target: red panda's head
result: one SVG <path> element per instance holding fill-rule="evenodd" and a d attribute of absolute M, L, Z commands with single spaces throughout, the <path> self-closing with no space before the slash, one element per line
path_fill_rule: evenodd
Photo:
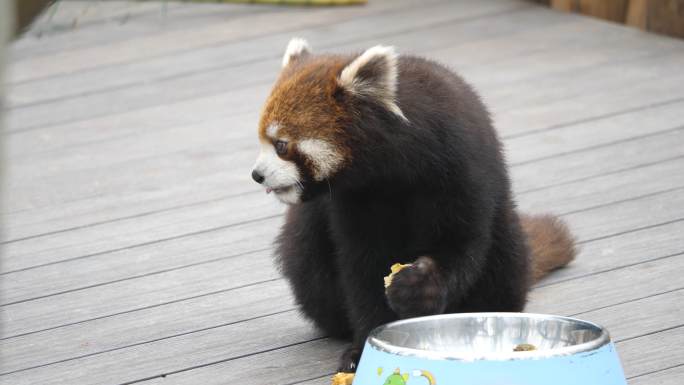
<path fill-rule="evenodd" d="M 360 100 L 378 104 L 398 118 L 407 120 L 395 102 L 397 67 L 397 56 L 392 47 L 378 46 L 369 49 L 359 56 L 314 55 L 306 42 L 301 39 L 291 39 L 283 60 L 283 69 L 264 107 L 259 124 L 259 139 L 261 143 L 261 152 L 252 171 L 252 178 L 266 187 L 267 194 L 273 191 L 281 202 L 288 204 L 300 203 L 304 197 L 312 196 L 316 185 L 326 184 L 338 173 L 350 164 L 354 158 L 353 143 L 355 139 L 348 129 L 354 120 L 360 116 L 354 104 Z"/>

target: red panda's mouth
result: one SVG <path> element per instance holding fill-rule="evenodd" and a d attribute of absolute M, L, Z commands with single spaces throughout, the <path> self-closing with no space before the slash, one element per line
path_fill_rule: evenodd
<path fill-rule="evenodd" d="M 266 194 L 271 194 L 269 193 L 274 192 L 277 194 L 283 193 L 287 192 L 292 189 L 295 185 L 292 185 L 283 187 L 275 188 L 267 188 L 266 190 Z"/>

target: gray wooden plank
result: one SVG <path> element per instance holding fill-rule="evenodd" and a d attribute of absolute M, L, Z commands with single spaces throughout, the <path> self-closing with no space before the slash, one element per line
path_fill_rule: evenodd
<path fill-rule="evenodd" d="M 225 185 L 238 181 L 247 182 L 254 161 L 258 155 L 258 143 L 255 139 L 253 145 L 227 152 L 225 144 L 179 152 L 167 156 L 155 157 L 134 162 L 126 162 L 86 172 L 72 174 L 67 177 L 63 176 L 19 183 L 11 186 L 12 173 L 8 175 L 8 182 L 4 193 L 6 198 L 5 213 L 57 204 L 62 204 L 106 194 L 114 196 L 118 193 L 132 190 L 145 191 L 164 188 L 169 185 L 180 183 L 194 183 L 201 179 Z M 253 191 L 253 180 L 249 185 L 249 189 Z M 239 185 L 235 188 L 227 188 L 223 191 L 235 190 Z M 245 192 L 244 188 L 236 192 Z"/>
<path fill-rule="evenodd" d="M 8 182 L 6 189 L 45 179 L 52 179 L 88 173 L 98 173 L 103 169 L 157 159 L 162 157 L 173 158 L 184 152 L 195 151 L 213 151 L 220 147 L 224 153 L 258 145 L 256 126 L 258 115 L 250 114 L 231 119 L 221 119 L 193 125 L 189 127 L 178 127 L 158 132 L 152 132 L 105 141 L 77 148 L 70 148 L 49 153 L 13 159 L 8 166 Z"/>
<path fill-rule="evenodd" d="M 29 209 L 3 214 L 7 224 L 11 224 L 11 230 L 3 233 L 5 241 L 17 241 L 35 237 L 50 235 L 59 232 L 69 231 L 88 226 L 94 226 L 111 222 L 154 214 L 212 202 L 245 194 L 263 193 L 263 189 L 249 180 L 248 172 L 219 175 L 211 175 L 184 181 L 172 186 L 166 186 L 131 189 L 91 197 L 41 208 Z"/>
<path fill-rule="evenodd" d="M 316 23 L 326 27 L 311 31 L 298 29 L 256 40 L 200 51 L 187 52 L 182 57 L 164 58 L 140 64 L 136 63 L 125 68 L 115 68 L 107 74 L 100 73 L 86 74 L 84 79 L 77 78 L 73 93 L 80 96 L 66 99 L 53 95 L 47 98 L 54 102 L 10 110 L 8 117 L 9 131 L 32 129 L 43 126 L 87 119 L 151 105 L 158 105 L 209 92 L 219 92 L 227 82 L 211 86 L 211 79 L 215 77 L 213 72 L 237 64 L 250 64 L 267 59 L 278 61 L 282 54 L 282 50 L 294 33 L 308 37 L 322 36 L 322 39 L 313 39 L 312 44 L 318 42 L 351 41 L 357 44 L 370 33 L 391 33 L 404 29 L 419 28 L 427 24 L 448 22 L 488 13 L 521 7 L 519 3 L 477 2 L 470 1 L 465 3 L 447 3 L 438 10 L 433 7 L 421 7 L 405 10 L 403 16 L 394 13 L 382 13 L 371 19 L 359 19 L 336 25 Z M 245 80 L 253 82 L 264 76 L 272 78 L 276 72 L 252 71 L 255 75 L 247 76 Z M 173 81 L 120 89 L 128 84 L 145 84 L 156 79 L 164 80 L 169 78 Z M 110 92 L 89 94 L 81 88 L 91 89 L 100 83 L 102 90 L 113 90 Z M 64 89 L 63 85 L 70 77 L 47 89 Z M 103 99 L 119 99 L 117 104 L 103 103 Z M 179 72 L 183 74 L 198 74 L 190 78 L 184 77 L 178 79 Z M 132 80 L 127 80 L 126 73 L 131 73 Z M 197 87 L 197 77 L 202 80 Z M 331 28 L 335 29 L 334 34 L 329 33 Z M 33 93 L 41 92 L 39 87 Z M 320 49 L 326 49 L 326 43 Z M 201 84 L 210 84 L 206 88 Z"/>
<path fill-rule="evenodd" d="M 0 284 L 3 292 L 2 306 L 82 290 L 86 290 L 103 285 L 124 282 L 120 285 L 138 285 L 128 281 L 132 279 L 143 278 L 169 271 L 189 268 L 247 254 L 251 255 L 260 250 L 270 251 L 270 243 L 277 233 L 280 221 L 268 221 L 264 220 L 225 229 L 214 229 L 205 232 L 199 237 L 198 234 L 139 245 L 123 249 L 113 250 L 106 253 L 87 255 L 27 270 L 8 273 Z M 194 250 L 198 242 L 202 242 L 202 248 Z M 117 292 L 109 292 L 106 296 L 118 296 Z M 154 287 L 147 286 L 145 290 L 150 290 Z M 152 280 L 160 278 L 151 276 Z M 198 241 L 192 238 L 202 238 Z M 194 279 L 190 274 L 188 279 Z M 193 273 L 186 270 L 186 274 Z M 109 290 L 105 286 L 102 290 Z"/>
<path fill-rule="evenodd" d="M 574 315 L 575 317 L 593 322 L 605 327 L 610 331 L 613 340 L 617 343 L 649 334 L 656 333 L 668 328 L 682 325 L 684 310 L 681 305 L 684 300 L 684 289 L 682 289 L 628 302 Z"/>
<path fill-rule="evenodd" d="M 123 383 L 154 375 L 169 373 L 186 366 L 192 356 L 192 364 L 199 365 L 219 361 L 229 361 L 245 355 L 251 355 L 258 351 L 267 351 L 322 338 L 320 334 L 313 330 L 311 326 L 303 322 L 295 312 L 286 312 L 224 326 L 214 327 L 175 337 L 163 339 L 139 345 L 111 351 L 28 370 L 3 375 L 3 380 L 18 384 L 41 383 L 62 383 L 67 379 L 79 383 Z M 266 330 L 271 330 L 267 338 L 254 338 Z M 185 350 L 181 355 L 179 349 Z"/>
<path fill-rule="evenodd" d="M 143 36 L 109 44 L 104 44 L 73 51 L 66 55 L 56 55 L 25 60 L 14 63 L 8 72 L 7 82 L 11 84 L 45 77 L 62 75 L 109 65 L 114 65 L 154 57 L 219 45 L 280 32 L 307 25 L 325 25 L 345 18 L 358 17 L 369 12 L 378 11 L 388 11 L 399 8 L 403 2 L 376 0 L 363 7 L 315 7 L 298 9 L 300 17 L 293 17 L 287 13 L 274 13 L 250 15 L 223 23 L 205 25 L 188 30 L 175 31 L 149 36 Z M 163 43 L 168 41 L 174 41 L 172 45 Z"/>
<path fill-rule="evenodd" d="M 153 342 L 124 349 L 108 352 L 31 370 L 2 376 L 7 380 L 18 384 L 27 383 L 60 383 L 66 379 L 77 382 L 100 383 L 123 383 L 150 376 L 168 373 L 167 378 L 172 377 L 173 371 L 191 366 L 204 365 L 219 361 L 230 361 L 247 354 L 275 349 L 320 338 L 321 334 L 316 332 L 293 312 L 288 312 L 253 320 Z M 103 379 L 91 380 L 103 372 L 109 373 Z M 266 330 L 272 331 L 261 338 L 254 338 Z M 334 343 L 332 351 L 338 351 L 342 344 Z M 323 367 L 320 370 L 330 371 L 332 369 Z M 327 342 L 324 347 L 331 348 Z"/>
<path fill-rule="evenodd" d="M 172 303 L 162 303 L 107 315 L 86 321 L 58 326 L 54 328 L 12 337 L 6 335 L 0 342 L 0 371 L 4 373 L 116 349 L 218 326 L 241 322 L 247 322 L 252 319 L 280 312 L 292 310 L 295 306 L 286 282 L 281 279 L 221 292 L 216 291 L 186 297 Z"/>
<path fill-rule="evenodd" d="M 98 94 L 111 90 L 115 92 L 127 88 L 145 85 L 119 94 L 122 99 L 129 99 L 126 105 L 137 106 L 170 100 L 161 89 L 154 93 L 154 100 L 140 97 L 132 101 L 137 91 L 162 87 L 171 79 L 179 86 L 188 89 L 183 97 L 187 99 L 194 96 L 192 83 L 197 82 L 212 84 L 201 79 L 219 78 L 230 68 L 245 63 L 256 64 L 273 59 L 279 61 L 284 48 L 293 34 L 306 37 L 315 49 L 323 51 L 336 45 L 353 43 L 355 50 L 357 45 L 370 37 L 379 35 L 402 36 L 408 31 L 417 30 L 428 39 L 439 41 L 463 41 L 474 36 L 503 33 L 522 27 L 513 25 L 513 20 L 504 26 L 498 26 L 496 21 L 502 17 L 501 13 L 510 14 L 511 9 L 528 9 L 521 4 L 511 3 L 507 6 L 499 5 L 493 8 L 482 2 L 462 3 L 445 3 L 440 8 L 424 7 L 397 12 L 402 8 L 398 6 L 390 13 L 365 12 L 364 17 L 351 20 L 341 20 L 323 27 L 308 28 L 305 23 L 300 30 L 271 35 L 245 42 L 238 42 L 205 49 L 118 66 L 99 69 L 57 78 L 52 78 L 9 87 L 9 109 L 23 106 L 58 101 L 77 96 L 90 96 L 76 100 L 71 104 L 86 103 L 97 105 Z M 498 12 L 493 14 L 495 18 L 486 30 L 471 24 L 483 21 L 477 19 L 472 23 L 468 17 L 472 14 L 476 16 L 483 12 L 491 13 L 493 9 Z M 540 18 L 525 14 L 523 18 L 517 18 L 528 28 L 547 25 L 554 22 L 548 18 Z M 275 72 L 271 75 L 262 71 L 253 71 L 253 78 L 274 78 Z M 204 93 L 215 92 L 221 85 L 207 88 Z M 303 17 L 295 12 L 291 17 Z M 405 18 L 407 13 L 411 15 L 410 19 Z M 64 87 L 65 82 L 71 86 Z M 400 18 L 403 22 L 397 23 Z"/>
<path fill-rule="evenodd" d="M 618 234 L 638 228 L 655 225 L 684 218 L 680 210 L 675 209 L 684 205 L 684 190 L 680 188 L 669 192 L 648 196 L 643 198 L 604 206 L 591 210 L 568 214 L 563 217 L 568 223 L 576 236 L 578 242 L 584 242 L 589 240 Z"/>
<path fill-rule="evenodd" d="M 214 253 L 214 260 L 182 269 L 177 269 L 139 277 L 135 279 L 113 282 L 103 285 L 0 307 L 0 317 L 3 321 L 3 336 L 11 336 L 56 327 L 75 322 L 79 322 L 162 303 L 170 302 L 194 296 L 278 278 L 277 274 L 271 265 L 270 250 L 234 256 L 230 242 L 217 246 L 204 247 L 203 237 L 194 237 L 194 245 L 189 245 L 187 241 L 170 250 L 166 248 L 166 255 L 175 255 L 186 252 L 203 253 Z M 140 252 L 139 256 L 144 260 L 147 256 Z M 162 249 L 158 247 L 155 251 L 161 253 Z"/>
<path fill-rule="evenodd" d="M 575 260 L 564 268 L 555 271 L 540 280 L 535 286 L 540 287 L 628 266 L 643 263 L 684 253 L 684 246 L 678 241 L 684 233 L 684 220 L 633 230 L 624 234 L 618 235 L 584 243 L 579 246 L 579 251 Z"/>
<path fill-rule="evenodd" d="M 600 274 L 583 277 L 546 286 L 534 288 L 530 296 L 530 302 L 524 311 L 535 313 L 570 315 L 588 312 L 597 308 L 607 306 L 669 291 L 683 289 L 684 285 L 680 278 L 684 267 L 684 255 L 680 254 L 675 256 L 608 271 Z"/>
<path fill-rule="evenodd" d="M 575 315 L 576 317 L 599 324 L 607 328 L 616 344 L 618 353 L 622 361 L 623 367 L 628 377 L 640 374 L 645 370 L 652 372 L 653 368 L 644 368 L 644 364 L 651 365 L 659 360 L 660 352 L 667 352 L 675 358 L 671 362 L 678 364 L 684 364 L 684 356 L 675 349 L 666 349 L 666 345 L 652 344 L 654 338 L 663 338 L 657 335 L 670 328 L 679 327 L 678 335 L 682 335 L 682 318 L 684 311 L 680 305 L 684 299 L 684 290 L 678 290 L 585 313 Z M 671 380 L 678 377 L 671 372 L 665 374 L 664 379 Z M 629 380 L 630 384 L 647 382 Z M 668 365 L 658 366 L 657 370 Z"/>
<path fill-rule="evenodd" d="M 72 231 L 59 233 L 25 241 L 6 244 L 3 249 L 6 257 L 3 263 L 2 273 L 32 268 L 69 260 L 76 260 L 87 256 L 92 258 L 108 252 L 125 250 L 207 232 L 220 232 L 233 227 L 243 235 L 251 237 L 250 231 L 256 234 L 260 228 L 263 235 L 271 235 L 270 229 L 275 227 L 279 220 L 274 219 L 283 213 L 284 207 L 261 192 L 261 194 L 250 194 L 240 199 L 220 200 L 203 205 L 162 212 L 153 215 L 109 222 L 99 226 L 90 226 Z M 269 244 L 267 238 L 262 241 L 254 244 L 251 249 L 242 251 L 258 250 Z M 139 269 L 141 265 L 132 259 L 131 265 Z M 198 260 L 194 257 L 186 261 L 190 263 Z M 233 236 L 231 242 L 239 242 Z"/>
<path fill-rule="evenodd" d="M 648 195 L 684 186 L 684 173 L 680 172 L 684 167 L 684 157 L 648 165 L 598 177 L 590 178 L 571 183 L 563 183 L 562 185 L 516 194 L 519 210 L 523 212 L 553 212 L 559 214 L 563 214 L 591 208 Z"/>
<path fill-rule="evenodd" d="M 87 16 L 81 16 L 78 25 L 67 33 L 48 33 L 38 38 L 29 33 L 13 43 L 10 52 L 10 61 L 15 62 L 49 56 L 99 45 L 123 41 L 138 36 L 147 36 L 177 30 L 183 30 L 211 23 L 219 23 L 231 18 L 241 17 L 249 13 L 286 12 L 295 11 L 290 7 L 281 7 L 265 5 L 257 6 L 236 3 L 228 4 L 201 4 L 178 2 L 168 2 L 166 18 L 162 19 L 160 13 L 160 4 L 151 2 L 138 2 L 134 4 L 128 1 L 106 1 L 99 4 L 102 12 L 95 10 L 91 6 Z M 88 7 L 87 3 L 76 1 L 62 1 L 53 18 L 55 24 L 70 24 L 76 16 L 83 14 Z M 128 15 L 126 21 L 122 24 L 123 18 Z"/>
<path fill-rule="evenodd" d="M 318 341 L 262 354 L 219 364 L 168 375 L 164 378 L 156 378 L 148 382 L 153 384 L 163 381 L 178 384 L 190 384 L 194 383 L 211 384 L 223 384 L 227 381 L 248 385 L 268 384 L 275 380 L 283 384 L 296 383 L 304 379 L 321 376 L 328 376 L 331 372 L 330 368 L 334 368 L 342 352 L 347 348 L 347 344 L 331 339 L 325 339 Z"/>
<path fill-rule="evenodd" d="M 634 376 L 650 372 L 669 368 L 675 365 L 680 365 L 684 364 L 684 356 L 676 349 L 670 349 L 669 346 L 681 346 L 684 342 L 684 325 L 681 325 L 676 328 L 617 343 L 616 348 L 620 357 L 626 377 Z"/>
<path fill-rule="evenodd" d="M 626 61 L 644 59 L 654 55 L 665 55 L 670 52 L 684 49 L 684 43 L 672 43 L 645 35 L 636 30 L 622 29 L 608 29 L 603 22 L 590 19 L 584 19 L 584 28 L 592 29 L 590 24 L 595 23 L 596 27 L 594 34 L 602 34 L 601 38 L 595 36 L 590 39 L 583 39 L 577 47 L 570 47 L 566 49 L 552 50 L 543 49 L 539 52 L 529 53 L 505 62 L 494 61 L 489 65 L 484 66 L 480 65 L 456 67 L 464 76 L 482 89 L 508 84 L 525 82 L 533 79 L 555 75 L 580 73 L 584 70 Z M 526 46 L 530 42 L 521 42 Z M 572 27 L 568 23 L 567 28 Z"/>
<path fill-rule="evenodd" d="M 591 148 L 596 148 L 610 144 L 635 138 L 651 136 L 656 133 L 664 132 L 684 127 L 684 117 L 681 112 L 684 108 L 684 99 L 683 101 L 649 109 L 637 111 L 588 123 L 574 125 L 566 129 L 559 129 L 508 139 L 505 142 L 509 163 L 513 165 L 520 164 L 551 157 L 557 157 L 574 152 Z"/>
<path fill-rule="evenodd" d="M 684 363 L 675 367 L 636 377 L 628 378 L 628 385 L 645 385 L 649 384 L 651 385 L 655 384 L 664 385 L 678 385 L 684 382 Z"/>
<path fill-rule="evenodd" d="M 659 104 L 681 99 L 684 95 L 682 88 L 684 77 L 676 69 L 684 65 L 684 55 L 677 54 L 670 57 L 658 57 L 626 63 L 615 64 L 619 69 L 615 70 L 614 66 L 605 66 L 595 71 L 572 74 L 573 82 L 568 82 L 566 77 L 562 76 L 546 78 L 532 84 L 523 84 L 518 87 L 503 87 L 484 93 L 485 99 L 491 102 L 498 126 L 504 138 L 530 134 L 583 122 L 594 121 L 614 115 L 622 115 L 634 110 L 646 109 Z M 498 102 L 502 98 L 521 103 L 516 107 L 512 101 L 504 105 Z M 498 91 L 502 91 L 500 95 L 492 95 Z"/>
<path fill-rule="evenodd" d="M 591 149 L 557 157 L 550 158 L 542 162 L 534 162 L 510 167 L 516 192 L 521 193 L 528 191 L 562 184 L 570 181 L 595 177 L 609 173 L 613 173 L 647 164 L 666 161 L 684 155 L 684 129 L 666 132 L 649 137 L 617 143 L 598 149 Z"/>

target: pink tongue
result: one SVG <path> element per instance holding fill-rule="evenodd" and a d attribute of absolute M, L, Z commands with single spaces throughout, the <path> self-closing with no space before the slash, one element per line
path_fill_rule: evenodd
<path fill-rule="evenodd" d="M 266 190 L 266 194 L 270 194 L 273 190 L 274 189 L 268 188 Z"/>

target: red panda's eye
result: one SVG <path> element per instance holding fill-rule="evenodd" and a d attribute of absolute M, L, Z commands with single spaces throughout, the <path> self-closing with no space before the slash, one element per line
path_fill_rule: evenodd
<path fill-rule="evenodd" d="M 286 152 L 287 147 L 287 143 L 280 141 L 278 141 L 275 143 L 276 151 L 279 155 L 285 155 L 287 151 Z"/>

